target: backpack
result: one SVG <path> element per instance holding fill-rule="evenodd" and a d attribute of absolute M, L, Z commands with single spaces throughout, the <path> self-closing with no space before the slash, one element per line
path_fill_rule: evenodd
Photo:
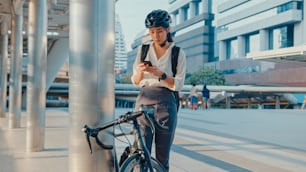
<path fill-rule="evenodd" d="M 178 59 L 180 48 L 180 47 L 174 45 L 172 48 L 171 55 L 171 62 L 172 68 L 173 76 L 174 78 L 177 72 L 177 65 Z M 142 45 L 141 54 L 141 62 L 143 62 L 144 61 L 149 49 L 150 45 L 148 44 L 144 44 Z M 178 112 L 180 104 L 179 93 L 178 91 L 172 91 L 174 94 L 176 100 L 177 110 Z"/>
<path fill-rule="evenodd" d="M 207 89 L 203 89 L 202 91 L 203 97 L 210 98 L 210 91 Z"/>

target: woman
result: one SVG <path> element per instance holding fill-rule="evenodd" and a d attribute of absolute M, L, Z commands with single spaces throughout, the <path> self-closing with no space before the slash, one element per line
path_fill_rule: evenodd
<path fill-rule="evenodd" d="M 167 170 L 169 170 L 169 159 L 170 149 L 173 142 L 175 130 L 177 122 L 177 110 L 175 97 L 173 91 L 180 91 L 184 85 L 186 66 L 186 60 L 184 52 L 181 49 L 178 57 L 177 72 L 174 78 L 173 75 L 171 65 L 171 50 L 174 45 L 170 32 L 170 28 L 171 18 L 167 11 L 161 10 L 154 10 L 148 14 L 145 20 L 145 26 L 149 29 L 149 33 L 152 40 L 150 44 L 148 52 L 145 61 L 150 61 L 151 65 L 148 64 L 141 61 L 141 48 L 139 48 L 133 67 L 133 74 L 131 78 L 133 84 L 141 88 L 141 89 L 136 101 L 136 105 L 135 110 L 139 109 L 140 105 L 152 105 L 156 108 L 155 113 L 156 119 L 163 125 L 169 128 L 166 130 L 156 129 L 155 136 L 155 148 L 157 160 L 162 163 Z M 144 128 L 144 135 L 148 149 L 151 150 L 153 138 L 149 127 L 142 121 Z"/>

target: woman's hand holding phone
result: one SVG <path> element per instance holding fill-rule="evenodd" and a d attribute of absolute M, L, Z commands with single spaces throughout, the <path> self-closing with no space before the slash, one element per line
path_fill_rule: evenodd
<path fill-rule="evenodd" d="M 149 61 L 143 61 L 144 64 L 150 66 L 152 66 L 152 63 Z"/>

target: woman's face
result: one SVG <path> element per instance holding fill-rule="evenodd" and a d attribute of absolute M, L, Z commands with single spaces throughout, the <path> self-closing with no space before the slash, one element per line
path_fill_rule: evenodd
<path fill-rule="evenodd" d="M 149 33 L 152 39 L 155 43 L 160 44 L 164 43 L 167 39 L 167 34 L 169 31 L 169 26 L 168 28 L 160 27 L 151 27 L 153 28 L 149 28 Z"/>

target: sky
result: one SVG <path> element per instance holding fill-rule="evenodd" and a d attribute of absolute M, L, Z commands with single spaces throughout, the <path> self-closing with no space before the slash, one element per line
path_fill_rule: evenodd
<path fill-rule="evenodd" d="M 145 27 L 144 23 L 146 15 L 153 10 L 158 9 L 160 9 L 167 10 L 169 5 L 168 4 L 168 0 L 118 0 L 116 4 L 115 9 L 116 12 L 119 16 L 121 22 L 122 28 L 125 38 L 127 50 L 129 51 L 131 50 L 130 46 L 133 41 L 138 33 L 142 31 Z"/>

